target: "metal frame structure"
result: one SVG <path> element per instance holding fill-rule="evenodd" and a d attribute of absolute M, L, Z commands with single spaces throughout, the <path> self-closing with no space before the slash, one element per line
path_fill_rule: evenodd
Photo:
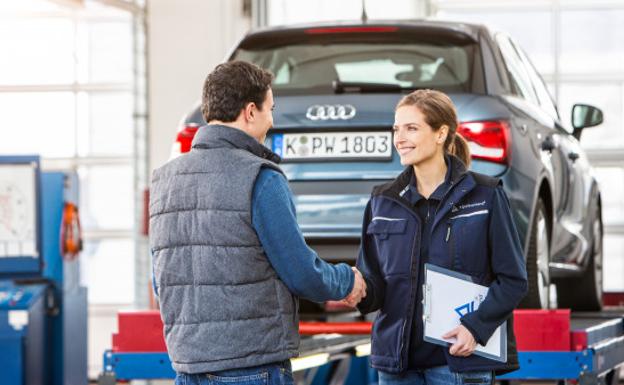
<path fill-rule="evenodd" d="M 522 380 L 578 381 L 582 385 L 613 384 L 619 377 L 619 369 L 624 363 L 624 315 L 616 312 L 603 312 L 599 313 L 582 313 L 574 314 L 571 321 L 575 351 L 519 351 L 520 370 L 496 378 L 501 381 Z M 294 377 L 298 383 L 330 383 L 334 385 L 348 383 L 347 378 L 349 367 L 357 361 L 350 361 L 356 357 L 364 357 L 370 355 L 370 338 L 366 335 L 322 334 L 327 339 L 302 338 L 302 357 L 293 360 L 293 372 L 302 372 Z M 107 350 L 103 357 L 104 371 L 100 378 L 100 385 L 111 385 L 117 380 L 150 379 L 170 379 L 176 377 L 166 352 L 136 352 Z M 354 333 L 363 333 L 370 330 L 371 323 L 302 323 L 300 327 L 301 332 L 310 335 L 335 332 Z M 330 363 L 332 376 L 331 381 L 324 379 L 314 379 L 317 370 L 324 368 Z M 302 371 L 305 369 L 313 369 L 312 373 Z M 549 328 L 554 328 L 558 324 L 552 323 Z M 552 322 L 545 318 L 546 323 Z M 544 345 L 540 349 L 549 347 Z"/>
<path fill-rule="evenodd" d="M 366 335 L 350 335 L 346 336 L 328 335 L 318 338 L 310 337 L 302 340 L 300 357 L 292 359 L 293 374 L 298 383 L 308 384 L 318 381 L 339 385 L 347 383 L 361 383 L 368 373 L 361 373 L 362 365 L 359 371 L 350 370 L 352 365 L 362 364 L 363 357 L 368 356 L 370 348 L 370 337 Z M 103 365 L 104 371 L 97 380 L 100 385 L 113 385 L 119 380 L 125 381 L 132 380 L 174 379 L 175 375 L 167 352 L 114 352 L 108 349 L 103 355 Z M 315 379 L 318 371 L 322 378 Z M 367 372 L 368 362 L 364 366 Z"/>

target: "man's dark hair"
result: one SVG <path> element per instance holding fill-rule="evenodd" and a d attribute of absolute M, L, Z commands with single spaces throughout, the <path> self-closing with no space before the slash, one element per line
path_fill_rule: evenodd
<path fill-rule="evenodd" d="M 241 61 L 233 61 L 218 65 L 207 77 L 204 84 L 201 110 L 205 121 L 218 120 L 224 122 L 234 122 L 247 103 L 253 102 L 260 110 L 274 77 L 270 72 L 250 63 Z"/>

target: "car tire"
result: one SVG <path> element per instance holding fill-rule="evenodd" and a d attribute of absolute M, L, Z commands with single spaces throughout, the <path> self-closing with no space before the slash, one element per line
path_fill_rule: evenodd
<path fill-rule="evenodd" d="M 599 311 L 602 309 L 603 279 L 603 228 L 601 218 L 600 209 L 597 208 L 592 220 L 592 251 L 586 269 L 580 277 L 565 278 L 558 280 L 556 285 L 557 289 L 558 305 L 562 308 L 569 308 L 578 311 Z"/>
<path fill-rule="evenodd" d="M 520 304 L 520 308 L 547 309 L 550 305 L 549 291 L 550 279 L 549 269 L 550 255 L 550 240 L 547 221 L 548 219 L 546 208 L 541 197 L 537 202 L 535 210 L 535 214 L 530 229 L 530 238 L 528 246 L 526 261 L 527 265 L 528 290 L 527 294 Z"/>

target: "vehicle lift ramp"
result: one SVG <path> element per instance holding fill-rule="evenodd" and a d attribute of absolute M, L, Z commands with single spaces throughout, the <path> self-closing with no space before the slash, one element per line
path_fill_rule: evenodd
<path fill-rule="evenodd" d="M 619 370 L 624 362 L 624 316 L 622 311 L 607 311 L 596 313 L 574 313 L 570 315 L 569 310 L 516 310 L 514 327 L 518 344 L 520 369 L 514 372 L 501 376 L 497 376 L 497 380 L 503 381 L 514 380 L 554 380 L 562 382 L 573 380 L 582 385 L 599 384 L 611 385 L 619 382 Z"/>
<path fill-rule="evenodd" d="M 583 385 L 615 385 L 619 380 L 619 367 L 624 364 L 624 313 L 621 309 L 596 313 L 572 313 L 568 310 L 515 310 L 514 315 L 514 327 L 519 353 L 520 370 L 495 378 L 503 384 L 532 381 L 556 381 L 561 384 L 570 381 Z M 369 370 L 367 357 L 370 353 L 370 322 L 300 322 L 300 331 L 302 335 L 300 357 L 292 360 L 295 382 L 302 385 L 343 384 L 350 385 L 375 383 L 377 378 L 374 370 Z M 115 380 L 156 379 L 173 379 L 175 375 L 168 357 L 162 335 L 162 325 L 158 311 L 141 311 L 137 312 L 123 312 L 118 315 L 119 332 L 113 335 L 112 348 L 103 354 L 104 371 L 98 380 L 101 385 L 115 384 Z"/>

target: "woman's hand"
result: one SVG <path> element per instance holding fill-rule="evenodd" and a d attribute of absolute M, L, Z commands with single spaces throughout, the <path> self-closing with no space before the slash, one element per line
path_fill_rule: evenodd
<path fill-rule="evenodd" d="M 473 353 L 476 348 L 477 343 L 473 335 L 467 328 L 461 325 L 451 331 L 442 336 L 443 340 L 444 339 L 456 338 L 456 342 L 450 347 L 449 353 L 454 356 L 465 357 L 469 356 Z"/>

